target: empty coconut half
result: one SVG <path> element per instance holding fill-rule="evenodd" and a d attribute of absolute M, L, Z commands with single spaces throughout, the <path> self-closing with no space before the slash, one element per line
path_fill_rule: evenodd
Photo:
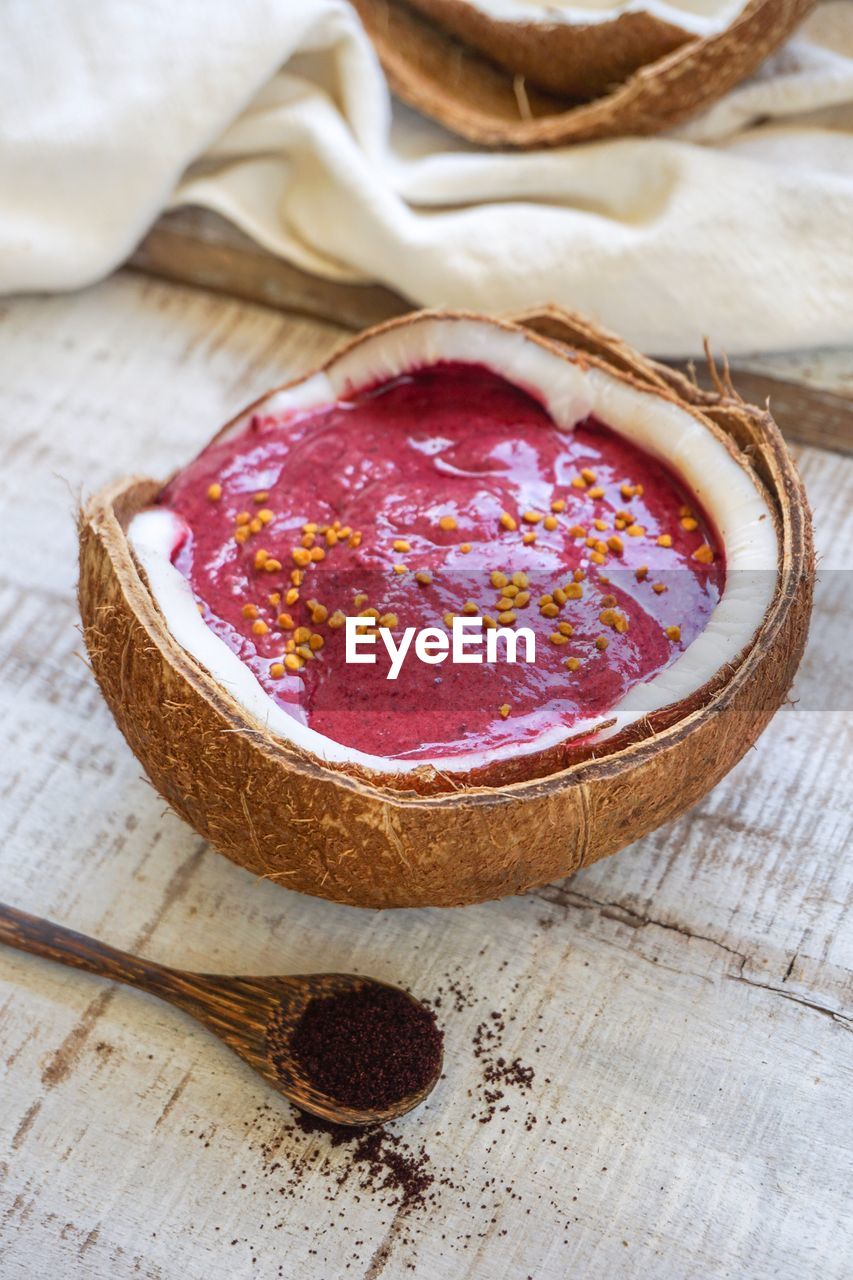
<path fill-rule="evenodd" d="M 696 5 L 684 0 L 648 0 L 644 3 L 584 0 L 549 3 L 544 0 L 352 0 L 379 55 L 393 90 L 406 102 L 466 138 L 485 145 L 528 147 L 548 146 L 615 136 L 655 133 L 672 127 L 711 104 L 746 77 L 789 36 L 814 5 L 814 0 L 712 0 Z"/>
<path fill-rule="evenodd" d="M 806 641 L 813 573 L 809 517 L 793 466 L 770 416 L 742 404 L 728 388 L 706 394 L 578 318 L 550 308 L 512 323 L 464 313 L 420 312 L 361 334 L 317 370 L 250 405 L 165 486 L 145 479 L 121 482 L 93 498 L 81 515 L 80 604 L 92 666 L 117 722 L 160 793 L 214 845 L 234 860 L 293 889 L 365 906 L 450 905 L 521 891 L 613 852 L 693 804 L 741 757 L 786 695 Z"/>

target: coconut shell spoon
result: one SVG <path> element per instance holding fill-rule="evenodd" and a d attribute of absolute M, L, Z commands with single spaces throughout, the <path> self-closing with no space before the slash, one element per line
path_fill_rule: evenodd
<path fill-rule="evenodd" d="M 334 1124 L 361 1126 L 391 1121 L 414 1108 L 428 1096 L 440 1076 L 442 1063 L 440 1039 L 424 1006 L 400 988 L 367 977 L 333 973 L 281 976 L 223 976 L 183 971 L 137 957 L 59 925 L 0 903 L 0 941 L 14 948 L 141 989 L 185 1011 L 220 1038 L 275 1089 L 297 1107 Z M 293 1035 L 311 1002 L 361 993 L 368 994 L 388 992 L 405 1009 L 408 1001 L 425 1027 L 432 1027 L 433 1059 L 428 1077 L 417 1088 L 378 1107 L 347 1106 L 317 1084 L 292 1051 Z"/>

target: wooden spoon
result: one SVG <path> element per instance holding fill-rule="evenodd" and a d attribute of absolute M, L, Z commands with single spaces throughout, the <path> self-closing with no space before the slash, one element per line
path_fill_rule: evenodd
<path fill-rule="evenodd" d="M 309 1000 L 371 987 L 400 990 L 377 980 L 354 975 L 329 973 L 309 975 L 257 977 L 236 977 L 193 973 L 168 967 L 139 958 L 51 922 L 0 903 L 0 943 L 142 989 L 189 1013 L 221 1039 L 296 1107 L 330 1122 L 356 1126 L 386 1122 L 407 1113 L 425 1099 L 438 1081 L 442 1064 L 440 1060 L 432 1077 L 421 1089 L 380 1110 L 357 1110 L 343 1105 L 313 1085 L 287 1050 L 292 1033 Z M 275 1065 L 267 1039 L 270 1029 L 275 1028 Z"/>

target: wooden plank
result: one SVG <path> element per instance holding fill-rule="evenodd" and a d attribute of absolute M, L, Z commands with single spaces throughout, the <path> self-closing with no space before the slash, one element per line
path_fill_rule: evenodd
<path fill-rule="evenodd" d="M 164 214 L 134 252 L 127 265 L 154 276 L 207 289 L 304 316 L 328 321 L 356 331 L 412 309 L 402 295 L 378 285 L 344 284 L 314 276 L 272 254 L 219 215 L 199 208 L 187 208 Z"/>
<path fill-rule="evenodd" d="M 408 1144 L 425 1144 L 439 1179 L 429 1213 L 402 1214 L 348 1169 L 345 1150 L 293 1130 L 291 1114 L 235 1058 L 185 1018 L 148 998 L 13 952 L 0 951 L 0 1253 L 4 1280 L 78 1276 L 91 1280 L 231 1280 L 251 1277 L 470 1280 L 746 1277 L 750 1280 L 840 1280 L 849 1273 L 850 1021 L 853 1011 L 853 957 L 845 915 L 851 899 L 849 762 L 853 748 L 849 654 L 851 598 L 839 585 L 853 561 L 853 461 L 805 446 L 797 454 L 816 514 L 823 573 L 810 647 L 793 697 L 739 767 L 689 815 L 602 864 L 525 897 L 458 910 L 371 914 L 297 896 L 254 878 L 204 847 L 145 784 L 78 654 L 72 495 L 127 470 L 164 476 L 201 446 L 217 424 L 264 388 L 310 365 L 339 341 L 341 331 L 203 293 L 126 275 L 71 297 L 8 302 L 0 308 L 0 492 L 6 553 L 0 571 L 0 796 L 0 898 L 166 962 L 217 972 L 358 969 L 443 997 L 448 1076 L 426 1107 L 396 1128 Z M 495 1118 L 482 1124 L 487 1084 L 472 1042 L 492 1011 L 504 1014 L 503 1051 L 535 1069 L 530 1089 L 506 1085 Z"/>
<path fill-rule="evenodd" d="M 162 217 L 130 258 L 131 267 L 174 282 L 186 283 L 357 330 L 409 310 L 412 304 L 399 294 L 379 285 L 343 284 L 313 276 L 276 257 L 217 214 L 198 208 L 175 210 Z M 733 383 L 745 400 L 762 405 L 769 399 L 774 416 L 788 438 L 839 451 L 853 452 L 853 351 L 824 355 L 820 374 L 826 385 L 808 374 L 808 357 L 743 358 L 732 364 Z M 706 362 L 697 360 L 696 367 L 701 385 L 710 385 Z M 673 362 L 677 368 L 686 369 L 686 362 Z M 805 376 L 795 376 L 801 367 Z"/>

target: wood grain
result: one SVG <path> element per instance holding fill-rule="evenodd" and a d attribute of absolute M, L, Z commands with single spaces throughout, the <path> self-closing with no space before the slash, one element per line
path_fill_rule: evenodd
<path fill-rule="evenodd" d="M 851 1018 L 853 1014 L 849 761 L 853 753 L 850 668 L 853 460 L 804 446 L 796 453 L 815 511 L 822 568 L 810 645 L 792 698 L 742 763 L 690 814 L 611 859 L 535 894 L 460 910 L 369 914 L 298 896 L 252 877 L 211 852 L 154 796 L 120 737 L 83 661 L 74 605 L 75 497 L 126 471 L 165 477 L 250 397 L 312 363 L 340 339 L 340 330 L 129 274 L 72 297 L 8 302 L 0 308 L 0 506 L 5 534 L 0 575 L 0 898 L 165 964 L 216 972 L 359 971 L 438 996 L 447 1035 L 446 1077 L 422 1109 L 394 1128 L 409 1145 L 425 1144 L 439 1183 L 429 1215 L 405 1214 L 349 1171 L 346 1149 L 295 1131 L 288 1107 L 200 1028 L 150 998 L 10 952 L 0 955 L 0 1268 L 4 1280 L 81 1276 L 87 1280 L 377 1277 L 471 1280 L 727 1277 L 758 1280 L 847 1277 L 853 1234 L 849 1196 Z M 487 1083 L 472 1041 L 492 1012 L 503 1013 L 502 1053 L 535 1069 L 529 1090 L 508 1084 L 492 1121 L 481 1124 Z"/>

